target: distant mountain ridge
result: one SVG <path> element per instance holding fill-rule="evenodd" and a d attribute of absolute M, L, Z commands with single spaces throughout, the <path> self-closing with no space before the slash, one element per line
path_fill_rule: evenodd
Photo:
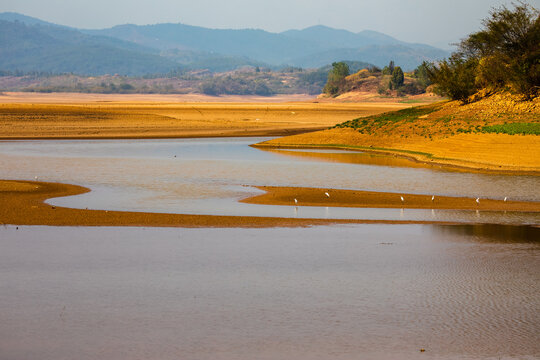
<path fill-rule="evenodd" d="M 161 72 L 166 72 L 179 65 L 158 55 L 151 49 L 146 49 L 139 45 L 122 41 L 117 39 L 85 35 L 79 31 L 46 25 L 34 25 L 30 26 L 18 21 L 14 22 L 0 20 L 0 69 L 14 71 L 35 71 L 57 73 L 74 73 L 90 75 L 108 74 L 143 75 L 149 73 L 150 68 L 154 73 Z"/>
<path fill-rule="evenodd" d="M 379 32 L 366 30 L 358 33 L 318 25 L 301 30 L 290 30 L 278 33 L 252 29 L 233 30 L 227 29 L 212 29 L 182 24 L 122 25 L 100 30 L 83 30 L 66 27 L 16 13 L 0 13 L 0 70 L 29 70 L 63 72 L 74 72 L 84 74 L 115 73 L 133 75 L 163 73 L 179 68 L 194 69 L 206 68 L 212 71 L 227 71 L 243 66 L 278 67 L 282 66 L 319 67 L 341 60 L 364 61 L 382 67 L 392 60 L 405 69 L 412 70 L 424 60 L 433 61 L 448 57 L 448 52 L 428 45 L 406 43 Z"/>

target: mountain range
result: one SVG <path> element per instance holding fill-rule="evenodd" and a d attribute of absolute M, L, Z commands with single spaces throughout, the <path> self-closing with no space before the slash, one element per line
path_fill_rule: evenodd
<path fill-rule="evenodd" d="M 301 30 L 292 30 L 276 33 L 253 29 L 230 30 L 224 29 L 212 29 L 182 24 L 120 25 L 108 29 L 94 30 L 77 29 L 55 24 L 16 13 L 0 13 L 0 71 L 36 71 L 58 73 L 70 72 L 89 75 L 112 74 L 133 75 L 158 74 L 180 69 L 208 69 L 212 71 L 228 71 L 244 66 L 254 66 L 274 68 L 289 66 L 308 68 L 316 68 L 341 60 L 363 61 L 382 67 L 392 60 L 406 70 L 411 70 L 425 60 L 433 61 L 448 57 L 448 52 L 428 45 L 403 42 L 382 33 L 367 30 L 357 33 L 318 25 Z"/>

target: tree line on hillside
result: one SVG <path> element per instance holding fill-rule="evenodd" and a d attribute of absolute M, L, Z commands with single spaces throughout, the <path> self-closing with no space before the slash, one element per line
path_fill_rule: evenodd
<path fill-rule="evenodd" d="M 483 29 L 468 36 L 458 44 L 458 50 L 447 59 L 436 63 L 424 62 L 412 72 L 407 74 L 392 61 L 381 70 L 374 68 L 369 69 L 370 76 L 380 77 L 378 93 L 389 95 L 417 94 L 423 92 L 433 83 L 434 93 L 464 102 L 471 101 L 471 96 L 482 90 L 487 94 L 502 90 L 520 94 L 526 99 L 530 99 L 538 95 L 540 88 L 540 11 L 521 1 L 512 10 L 504 6 L 493 10 L 488 18 L 483 21 Z M 351 77 L 346 62 L 334 62 L 323 91 L 330 96 L 336 96 L 350 90 L 354 84 L 363 81 L 359 76 Z"/>
<path fill-rule="evenodd" d="M 328 74 L 327 82 L 322 92 L 330 96 L 336 96 L 349 91 L 354 91 L 355 87 L 366 88 L 370 87 L 361 85 L 376 84 L 376 91 L 382 95 L 392 95 L 401 96 L 407 94 L 417 94 L 424 93 L 431 82 L 429 78 L 426 65 L 422 64 L 413 71 L 406 74 L 399 65 L 397 67 L 392 59 L 382 70 L 375 66 L 371 66 L 352 74 L 346 62 L 333 62 L 332 69 Z"/>
<path fill-rule="evenodd" d="M 500 8 L 492 10 L 490 16 L 483 21 L 483 29 L 471 34 L 460 42 L 457 50 L 448 59 L 435 64 L 425 64 L 429 77 L 436 85 L 435 89 L 438 93 L 463 102 L 469 102 L 471 96 L 484 88 L 488 93 L 502 90 L 506 90 L 523 95 L 526 100 L 537 96 L 540 88 L 540 11 L 525 3 L 519 2 L 512 10 L 504 6 Z"/>

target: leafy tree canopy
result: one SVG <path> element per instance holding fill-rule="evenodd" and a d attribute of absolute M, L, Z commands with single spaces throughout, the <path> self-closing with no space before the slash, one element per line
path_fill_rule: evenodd
<path fill-rule="evenodd" d="M 483 21 L 483 29 L 470 35 L 460 42 L 458 49 L 450 58 L 441 62 L 437 65 L 428 66 L 429 79 L 437 85 L 438 92 L 457 100 L 467 101 L 468 97 L 481 89 L 486 88 L 494 91 L 505 88 L 524 95 L 527 99 L 538 95 L 540 87 L 540 11 L 521 1 L 512 10 L 504 6 L 500 8 L 492 10 L 490 16 Z"/>
<path fill-rule="evenodd" d="M 346 77 L 350 74 L 349 66 L 344 62 L 333 62 L 332 65 L 332 69 L 329 73 L 327 82 L 323 90 L 326 94 L 333 95 L 337 95 L 339 92 L 340 85 L 344 82 Z"/>

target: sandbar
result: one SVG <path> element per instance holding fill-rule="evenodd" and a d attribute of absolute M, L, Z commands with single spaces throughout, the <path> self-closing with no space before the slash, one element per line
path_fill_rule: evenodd
<path fill-rule="evenodd" d="M 540 202 L 530 202 L 499 199 L 488 199 L 480 198 L 477 203 L 476 198 L 424 195 L 398 193 L 316 188 L 295 187 L 256 186 L 266 193 L 241 200 L 241 202 L 253 204 L 337 207 L 382 208 L 429 209 L 471 210 L 494 211 L 507 211 L 540 212 Z"/>
<path fill-rule="evenodd" d="M 42 182 L 36 181 L 0 180 L 0 225 L 93 226 L 165 227 L 204 228 L 213 227 L 230 228 L 306 227 L 320 225 L 376 223 L 393 224 L 452 224 L 448 222 L 414 221 L 360 220 L 321 219 L 286 218 L 270 217 L 222 216 L 120 211 L 76 209 L 49 205 L 43 201 L 51 198 L 76 195 L 88 192 L 89 188 L 68 184 Z"/>
<path fill-rule="evenodd" d="M 273 217 L 197 215 L 141 212 L 76 209 L 49 205 L 44 201 L 51 198 L 76 195 L 88 192 L 88 188 L 69 184 L 14 180 L 0 180 L 0 224 L 5 225 L 90 226 L 168 227 L 201 228 L 215 227 L 228 228 L 306 227 L 320 225 L 355 224 L 377 223 L 384 224 L 457 224 L 451 222 L 429 221 L 367 220 L 283 218 Z M 269 193 L 277 196 L 265 199 L 258 196 L 253 198 L 254 203 L 276 204 L 291 203 L 290 195 L 298 196 L 307 206 L 311 197 L 311 204 L 318 206 L 350 206 L 358 202 L 363 195 L 354 196 L 351 200 L 341 199 L 349 193 L 344 190 L 325 190 L 331 193 L 331 201 L 324 203 L 316 199 L 322 189 L 276 188 L 268 188 Z M 538 203 L 508 202 L 508 209 L 520 209 L 524 211 L 539 211 Z M 481 201 L 482 209 L 499 208 L 496 201 Z M 421 201 L 420 196 L 406 195 L 413 205 Z M 388 194 L 382 196 L 370 206 L 383 204 Z M 388 208 L 394 206 L 394 202 L 390 201 Z M 446 204 L 446 200 L 440 200 Z"/>

